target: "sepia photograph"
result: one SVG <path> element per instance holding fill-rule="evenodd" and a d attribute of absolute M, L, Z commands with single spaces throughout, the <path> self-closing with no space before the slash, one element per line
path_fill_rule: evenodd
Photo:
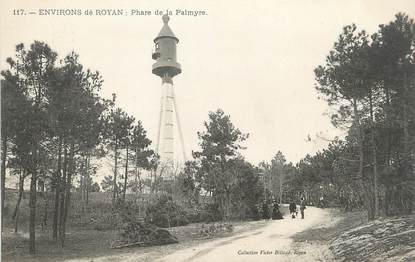
<path fill-rule="evenodd" d="M 1 261 L 20 262 L 152 262 L 357 261 L 415 261 L 415 0 L 264 0 L 192 1 L 188 0 L 154 1 L 114 0 L 0 0 L 1 171 Z"/>

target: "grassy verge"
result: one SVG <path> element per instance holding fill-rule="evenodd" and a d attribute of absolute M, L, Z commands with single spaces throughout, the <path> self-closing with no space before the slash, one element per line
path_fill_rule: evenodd
<path fill-rule="evenodd" d="M 383 218 L 375 220 L 355 228 L 348 230 L 337 237 L 330 243 L 330 249 L 336 258 L 351 261 L 415 261 L 415 214 L 409 216 L 390 218 Z"/>
<path fill-rule="evenodd" d="M 355 227 L 364 223 L 367 221 L 366 217 L 364 212 L 354 212 L 344 213 L 337 209 L 325 209 L 328 213 L 327 223 L 324 223 L 313 228 L 309 229 L 297 234 L 293 238 L 295 242 L 308 242 L 312 243 L 314 242 L 323 244 L 327 245 L 332 239 L 338 236 L 345 231 Z"/>
<path fill-rule="evenodd" d="M 293 236 L 293 248 L 299 252 L 303 252 L 309 261 L 338 261 L 333 255 L 329 247 L 330 242 L 343 232 L 362 224 L 366 221 L 364 214 L 361 212 L 344 213 L 337 209 L 324 209 L 325 216 L 322 220 L 311 228 L 297 234 Z"/>
<path fill-rule="evenodd" d="M 208 238 L 200 234 L 203 225 L 205 228 L 207 224 L 198 223 L 167 229 L 178 238 L 179 243 L 165 246 L 142 247 L 138 247 L 119 249 L 110 249 L 110 242 L 115 236 L 117 232 L 113 230 L 100 231 L 91 229 L 85 229 L 73 228 L 69 229 L 66 238 L 65 245 L 62 249 L 52 240 L 50 231 L 37 232 L 37 253 L 34 257 L 28 254 L 28 234 L 24 233 L 14 234 L 12 228 L 5 228 L 2 234 L 2 261 L 29 261 L 38 262 L 61 261 L 71 259 L 92 259 L 103 256 L 110 257 L 122 256 L 123 254 L 133 252 L 138 255 L 144 255 L 150 261 L 155 258 L 163 256 L 182 248 L 194 246 L 212 239 L 230 236 L 259 228 L 267 225 L 271 221 L 250 221 L 248 222 L 232 222 L 234 229 L 232 233 L 226 233 L 218 234 Z"/>
<path fill-rule="evenodd" d="M 368 222 L 367 217 L 365 212 L 360 212 L 344 213 L 336 209 L 326 210 L 330 218 L 324 223 L 295 235 L 294 240 L 298 249 L 306 249 L 314 259 L 323 261 L 415 261 L 415 215 L 396 218 L 382 218 Z"/>

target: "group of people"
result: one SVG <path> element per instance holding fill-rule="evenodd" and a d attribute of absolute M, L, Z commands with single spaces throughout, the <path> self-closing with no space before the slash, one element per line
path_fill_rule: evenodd
<path fill-rule="evenodd" d="M 265 220 L 270 219 L 276 220 L 279 219 L 283 219 L 282 213 L 281 212 L 279 208 L 279 205 L 275 199 L 272 198 L 268 200 L 264 200 L 261 205 L 261 203 L 257 205 L 256 206 L 255 214 L 256 220 L 263 219 Z M 297 205 L 293 197 L 290 202 L 289 207 L 290 214 L 292 218 L 296 218 L 298 215 L 298 211 L 300 211 L 301 217 L 301 219 L 304 219 L 304 211 L 306 208 L 306 203 L 305 198 L 304 196 L 300 198 L 300 201 L 299 206 L 297 209 Z"/>
<path fill-rule="evenodd" d="M 298 211 L 296 203 L 292 200 L 289 205 L 289 208 L 290 214 L 293 219 L 297 217 L 298 215 Z M 301 215 L 301 219 L 304 219 L 304 211 L 306 208 L 306 202 L 304 197 L 301 197 L 300 200 L 300 205 L 299 207 Z"/>
<path fill-rule="evenodd" d="M 283 219 L 283 217 L 279 209 L 279 206 L 276 200 L 264 201 L 261 207 L 262 219 L 272 219 L 274 220 L 279 219 Z"/>

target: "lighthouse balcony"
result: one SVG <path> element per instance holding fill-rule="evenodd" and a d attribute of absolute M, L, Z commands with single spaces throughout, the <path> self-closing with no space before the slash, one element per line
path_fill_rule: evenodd
<path fill-rule="evenodd" d="M 158 60 L 159 59 L 161 55 L 160 52 L 156 51 L 153 51 L 152 54 L 152 59 L 154 60 Z"/>
<path fill-rule="evenodd" d="M 162 77 L 167 73 L 168 75 L 172 77 L 181 73 L 182 72 L 181 67 L 182 66 L 178 63 L 173 61 L 158 61 L 152 65 L 152 73 Z"/>

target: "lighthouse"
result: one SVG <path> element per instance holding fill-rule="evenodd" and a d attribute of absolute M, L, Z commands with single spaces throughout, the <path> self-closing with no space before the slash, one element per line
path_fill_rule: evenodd
<path fill-rule="evenodd" d="M 181 66 L 177 61 L 177 55 L 176 50 L 179 40 L 168 25 L 169 19 L 169 15 L 162 15 L 163 26 L 160 32 L 154 40 L 155 47 L 151 58 L 156 61 L 152 66 L 152 73 L 160 77 L 162 81 L 161 87 L 162 91 L 161 99 L 157 143 L 156 148 L 157 152 L 160 157 L 160 161 L 159 170 L 165 178 L 170 178 L 174 175 L 175 159 L 175 153 L 176 143 L 175 134 L 179 134 L 184 162 L 186 157 L 185 154 L 183 137 L 179 119 L 179 115 L 175 98 L 174 92 L 173 77 L 181 73 Z"/>

